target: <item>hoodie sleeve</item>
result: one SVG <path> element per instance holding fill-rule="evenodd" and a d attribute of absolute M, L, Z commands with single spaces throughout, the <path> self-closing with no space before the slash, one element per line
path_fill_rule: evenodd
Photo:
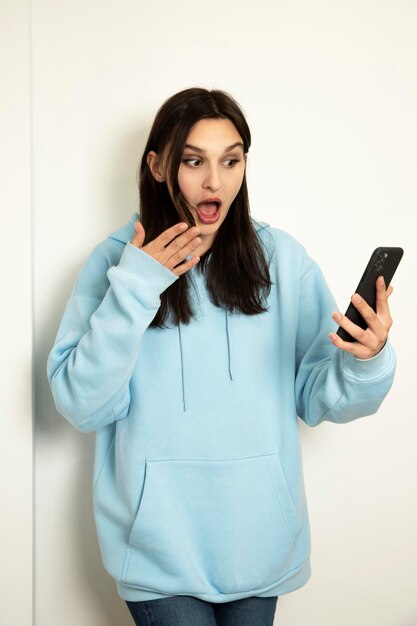
<path fill-rule="evenodd" d="M 376 412 L 392 385 L 396 362 L 395 352 L 388 341 L 384 347 L 374 358 L 366 360 L 357 359 L 352 355 L 333 346 L 328 337 L 329 332 L 335 332 L 335 324 L 330 315 L 337 307 L 318 265 L 307 256 L 300 281 L 300 299 L 296 346 L 296 374 L 295 389 L 298 415 L 310 426 L 314 426 L 325 420 L 340 423 L 345 423 L 366 415 L 370 415 Z"/>
<path fill-rule="evenodd" d="M 118 264 L 109 266 L 103 244 L 97 246 L 82 270 L 73 293 L 68 303 L 52 350 L 49 356 L 47 368 L 48 377 L 57 409 L 68 421 L 81 431 L 90 432 L 127 416 L 130 403 L 129 384 L 139 351 L 143 334 L 155 316 L 160 305 L 160 294 L 179 277 L 139 248 L 127 242 Z"/>

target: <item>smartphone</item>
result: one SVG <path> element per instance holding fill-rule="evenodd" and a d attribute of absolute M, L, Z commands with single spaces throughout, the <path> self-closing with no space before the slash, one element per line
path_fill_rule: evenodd
<path fill-rule="evenodd" d="M 372 254 L 357 288 L 356 291 L 376 312 L 376 279 L 381 275 L 383 276 L 385 283 L 387 289 L 404 253 L 403 249 L 399 247 L 378 247 Z M 363 329 L 367 329 L 367 323 L 351 302 L 346 311 L 345 316 Z M 344 341 L 353 342 L 357 341 L 347 331 L 339 327 L 337 333 Z"/>

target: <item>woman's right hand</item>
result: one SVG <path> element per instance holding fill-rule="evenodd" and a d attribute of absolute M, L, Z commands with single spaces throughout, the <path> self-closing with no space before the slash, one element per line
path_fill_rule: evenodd
<path fill-rule="evenodd" d="M 130 243 L 139 248 L 151 256 L 178 276 L 182 275 L 196 265 L 201 257 L 195 256 L 180 265 L 178 265 L 198 247 L 203 242 L 196 236 L 200 233 L 196 227 L 188 228 L 187 224 L 183 222 L 174 225 L 163 232 L 155 239 L 143 246 L 145 235 L 145 231 L 141 222 L 138 219 L 135 223 L 135 233 Z"/>

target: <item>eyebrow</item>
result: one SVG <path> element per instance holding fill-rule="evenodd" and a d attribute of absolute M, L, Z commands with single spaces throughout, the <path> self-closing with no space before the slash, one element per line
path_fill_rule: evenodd
<path fill-rule="evenodd" d="M 184 149 L 188 148 L 194 151 L 201 153 L 206 153 L 207 151 L 196 146 L 189 144 L 185 144 Z M 244 146 L 242 142 L 235 142 L 237 143 L 231 145 L 226 148 L 225 148 L 224 152 L 227 152 L 237 147 L 241 146 L 243 151 L 244 150 Z"/>

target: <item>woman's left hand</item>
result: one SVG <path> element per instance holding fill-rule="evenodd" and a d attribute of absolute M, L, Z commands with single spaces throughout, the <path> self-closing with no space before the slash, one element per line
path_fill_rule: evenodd
<path fill-rule="evenodd" d="M 393 324 L 388 304 L 388 299 L 394 289 L 390 285 L 386 291 L 384 278 L 380 275 L 376 281 L 376 312 L 369 306 L 363 298 L 356 293 L 352 297 L 352 303 L 366 321 L 368 328 L 365 330 L 355 324 L 339 312 L 334 312 L 331 317 L 357 341 L 353 342 L 347 342 L 343 340 L 335 333 L 330 333 L 329 338 L 336 347 L 352 354 L 359 359 L 367 359 L 371 358 L 380 352 L 387 340 L 389 330 Z"/>

